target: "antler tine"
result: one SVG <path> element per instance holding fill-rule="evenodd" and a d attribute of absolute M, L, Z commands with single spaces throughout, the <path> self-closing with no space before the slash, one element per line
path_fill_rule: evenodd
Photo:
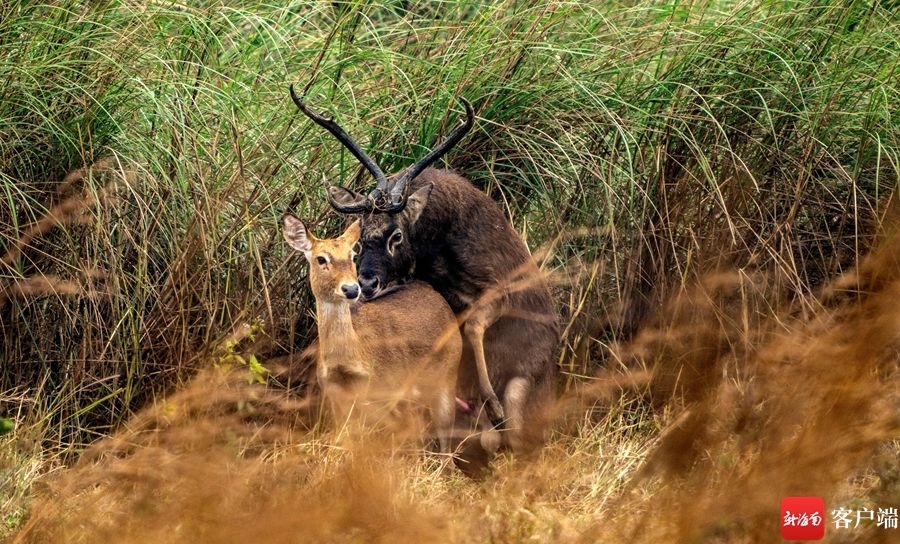
<path fill-rule="evenodd" d="M 316 123 L 327 130 L 345 147 L 354 155 L 357 159 L 373 176 L 378 183 L 373 195 L 383 193 L 387 187 L 387 178 L 381 169 L 335 121 L 316 112 L 307 106 L 297 95 L 292 83 L 289 88 L 291 97 L 296 106 L 308 117 Z M 335 209 L 344 213 L 359 213 L 358 208 L 363 204 L 357 204 L 349 206 L 339 204 L 329 195 L 329 201 Z M 372 207 L 371 196 L 363 211 Z M 348 209 L 353 211 L 344 211 L 344 208 Z"/>
<path fill-rule="evenodd" d="M 432 164 L 448 151 L 454 147 L 472 127 L 474 123 L 474 112 L 470 103 L 465 98 L 459 97 L 466 110 L 466 117 L 462 124 L 452 131 L 448 137 L 434 148 L 425 156 L 404 172 L 392 185 L 388 198 L 383 210 L 389 213 L 395 213 L 401 211 L 405 206 L 405 193 L 408 182 L 416 177 L 426 168 Z"/>
<path fill-rule="evenodd" d="M 347 203 L 342 202 L 337 199 L 342 196 L 352 199 L 356 196 L 353 192 L 346 188 L 341 186 L 329 186 L 326 191 L 326 197 L 331 207 L 340 213 L 349 214 L 354 214 L 367 212 L 372 210 L 374 206 L 374 200 L 370 197 L 360 197 Z"/>

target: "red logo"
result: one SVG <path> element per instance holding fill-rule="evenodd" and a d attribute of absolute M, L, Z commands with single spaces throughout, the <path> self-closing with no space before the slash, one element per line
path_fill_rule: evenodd
<path fill-rule="evenodd" d="M 825 530 L 824 509 L 825 511 L 824 500 L 820 497 L 785 497 L 781 503 L 781 535 L 784 540 L 806 541 L 819 540 L 824 537 Z"/>

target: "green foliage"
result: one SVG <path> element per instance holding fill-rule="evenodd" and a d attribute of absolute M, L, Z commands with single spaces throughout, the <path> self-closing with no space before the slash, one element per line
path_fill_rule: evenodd
<path fill-rule="evenodd" d="M 286 86 L 295 82 L 315 107 L 332 113 L 388 172 L 410 164 L 454 125 L 461 95 L 474 102 L 478 117 L 475 131 L 444 159 L 500 202 L 533 248 L 580 228 L 589 234 L 564 237 L 547 261 L 548 268 L 594 270 L 558 290 L 560 310 L 573 325 L 561 360 L 574 371 L 589 372 L 595 354 L 577 351 L 600 338 L 590 323 L 609 319 L 625 330 L 685 279 L 719 264 L 790 269 L 794 294 L 803 295 L 856 260 L 898 179 L 897 64 L 900 34 L 896 12 L 879 2 L 733 3 L 510 1 L 383 2 L 191 3 L 62 0 L 44 3 L 7 3 L 0 13 L 0 391 L 29 387 L 33 422 L 50 413 L 53 441 L 63 449 L 104 433 L 146 400 L 196 370 L 204 355 L 238 324 L 262 316 L 278 350 L 306 343 L 311 329 L 302 263 L 289 259 L 278 234 L 278 218 L 289 207 L 312 222 L 338 226 L 324 204 L 324 180 L 363 188 L 370 183 L 350 154 L 293 109 Z M 251 357 L 250 376 L 263 378 Z"/>
<path fill-rule="evenodd" d="M 214 364 L 219 369 L 224 372 L 230 371 L 236 366 L 246 367 L 248 384 L 265 384 L 268 371 L 262 365 L 254 354 L 245 354 L 238 350 L 244 340 L 252 342 L 256 339 L 256 335 L 260 333 L 264 325 L 260 320 L 256 320 L 242 331 L 241 337 L 229 337 L 219 346 L 219 353 Z"/>

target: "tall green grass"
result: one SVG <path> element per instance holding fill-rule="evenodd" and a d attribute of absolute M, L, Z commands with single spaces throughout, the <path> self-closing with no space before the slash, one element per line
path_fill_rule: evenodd
<path fill-rule="evenodd" d="M 195 372 L 209 350 L 241 324 L 260 317 L 271 340 L 266 352 L 287 352 L 311 339 L 310 301 L 300 265 L 281 245 L 277 220 L 286 209 L 334 228 L 339 220 L 323 203 L 326 182 L 365 187 L 370 183 L 350 154 L 296 111 L 287 96 L 287 84 L 296 83 L 314 107 L 331 112 L 386 170 L 398 170 L 420 156 L 457 121 L 460 96 L 476 105 L 477 128 L 444 159 L 503 205 L 532 248 L 557 241 L 544 266 L 569 278 L 557 290 L 560 313 L 569 324 L 559 362 L 574 375 L 589 373 L 605 358 L 608 341 L 630 335 L 669 295 L 693 278 L 725 265 L 784 272 L 786 292 L 814 310 L 813 294 L 826 278 L 848 269 L 866 249 L 900 173 L 900 126 L 896 115 L 900 26 L 896 12 L 883 2 L 633 2 L 498 1 L 378 2 L 192 3 L 60 0 L 46 3 L 4 4 L 0 11 L 0 378 L 1 406 L 25 434 L 60 452 L 75 453 L 116 426 L 136 408 Z"/>

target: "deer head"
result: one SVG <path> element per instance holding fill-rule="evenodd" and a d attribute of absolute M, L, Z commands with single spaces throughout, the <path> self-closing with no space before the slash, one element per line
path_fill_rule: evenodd
<path fill-rule="evenodd" d="M 359 298 L 360 292 L 354 260 L 360 234 L 360 221 L 354 221 L 340 237 L 332 239 L 319 239 L 312 235 L 301 221 L 292 215 L 286 214 L 283 218 L 283 235 L 288 244 L 294 249 L 303 253 L 310 265 L 310 282 L 313 293 L 317 301 L 331 303 L 354 301 Z"/>

